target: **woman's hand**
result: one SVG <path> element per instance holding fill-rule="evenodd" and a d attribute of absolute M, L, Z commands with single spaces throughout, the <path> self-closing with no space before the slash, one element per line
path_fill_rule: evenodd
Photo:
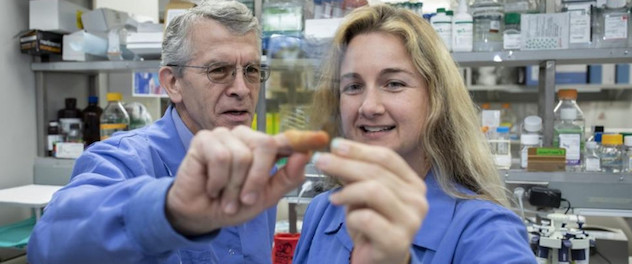
<path fill-rule="evenodd" d="M 344 187 L 339 191 L 331 195 L 330 199 L 333 204 L 346 206 L 346 222 L 349 233 L 354 243 L 354 247 L 351 259 L 353 263 L 408 263 L 410 258 L 410 248 L 414 237 L 419 229 L 428 209 L 428 204 L 425 196 L 426 188 L 424 181 L 398 154 L 387 148 L 367 145 L 342 139 L 337 139 L 332 142 L 332 153 L 319 153 L 314 158 L 316 167 L 327 174 L 339 179 L 344 183 Z"/>

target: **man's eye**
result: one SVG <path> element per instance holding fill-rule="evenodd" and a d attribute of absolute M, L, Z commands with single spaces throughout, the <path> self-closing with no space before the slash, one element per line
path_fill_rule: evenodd
<path fill-rule="evenodd" d="M 209 67 L 208 70 L 208 74 L 213 78 L 221 78 L 227 76 L 230 72 L 230 67 L 228 66 L 221 66 L 217 67 Z"/>

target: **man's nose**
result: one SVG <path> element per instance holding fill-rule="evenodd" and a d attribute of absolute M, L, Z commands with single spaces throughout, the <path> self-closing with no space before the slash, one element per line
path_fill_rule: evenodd
<path fill-rule="evenodd" d="M 237 68 L 233 73 L 234 79 L 226 91 L 229 96 L 233 97 L 242 98 L 248 96 L 251 92 L 252 87 L 259 84 L 248 83 L 243 73 L 245 69 L 241 68 Z"/>

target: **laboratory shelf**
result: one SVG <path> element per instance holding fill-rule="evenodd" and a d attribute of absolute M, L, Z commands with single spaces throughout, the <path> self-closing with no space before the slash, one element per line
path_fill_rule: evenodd
<path fill-rule="evenodd" d="M 37 63 L 31 63 L 31 69 L 36 72 L 65 72 L 88 73 L 113 72 L 122 72 L 142 70 L 156 70 L 160 68 L 160 61 L 156 60 L 149 60 L 145 61 L 99 61 L 77 62 L 59 62 Z"/>
<path fill-rule="evenodd" d="M 558 64 L 588 64 L 619 63 L 632 63 L 632 48 L 624 48 L 602 49 L 591 48 L 589 49 L 571 49 L 549 50 L 527 51 L 508 51 L 486 52 L 456 52 L 452 53 L 454 60 L 458 62 L 459 66 L 464 67 L 495 66 L 519 66 L 536 65 L 544 61 L 554 61 Z"/>
<path fill-rule="evenodd" d="M 510 191 L 517 186 L 527 186 L 539 185 L 560 190 L 563 198 L 569 200 L 574 208 L 593 209 L 598 209 L 608 211 L 628 211 L 632 210 L 632 174 L 628 173 L 579 172 L 529 172 L 522 170 L 502 170 L 501 175 L 505 181 L 507 187 Z"/>

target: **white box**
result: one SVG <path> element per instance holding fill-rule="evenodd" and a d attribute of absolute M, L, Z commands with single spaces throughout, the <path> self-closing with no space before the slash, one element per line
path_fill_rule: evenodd
<path fill-rule="evenodd" d="M 57 158 L 68 158 L 75 159 L 79 157 L 82 153 L 84 150 L 84 143 L 66 142 L 59 142 L 55 144 L 56 151 L 55 154 L 56 159 Z"/>
<path fill-rule="evenodd" d="M 78 18 L 81 14 L 90 10 L 83 7 L 72 3 L 60 0 L 31 0 L 29 3 L 29 29 L 37 29 L 45 31 L 50 31 L 58 33 L 68 33 L 80 30 L 78 23 Z"/>
<path fill-rule="evenodd" d="M 85 30 L 91 33 L 96 32 L 106 32 L 116 27 L 125 25 L 129 17 L 130 16 L 126 13 L 107 8 L 101 8 L 85 13 L 81 17 L 82 21 Z"/>

